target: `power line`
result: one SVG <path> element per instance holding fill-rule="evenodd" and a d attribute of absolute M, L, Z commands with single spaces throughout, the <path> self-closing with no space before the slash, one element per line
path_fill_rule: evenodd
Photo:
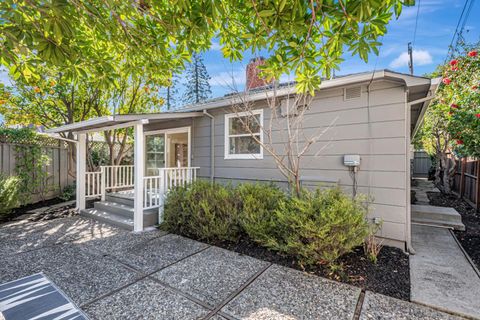
<path fill-rule="evenodd" d="M 445 59 L 445 64 L 448 59 L 455 51 L 457 44 L 454 50 L 453 44 L 455 39 L 458 34 L 459 36 L 459 28 L 462 23 L 462 32 L 465 25 L 469 15 L 471 10 L 472 4 L 475 0 L 465 0 L 465 2 L 460 16 L 458 20 L 456 28 L 451 40 L 446 58 Z M 466 9 L 468 12 L 468 15 L 465 15 L 466 11 Z M 466 18 L 464 20 L 464 14 Z M 468 10 L 467 9 L 468 5 Z"/>
<path fill-rule="evenodd" d="M 415 45 L 417 29 L 418 24 L 419 14 L 421 2 L 422 1 L 418 0 L 418 4 L 416 16 L 414 32 L 412 44 L 413 47 Z"/>

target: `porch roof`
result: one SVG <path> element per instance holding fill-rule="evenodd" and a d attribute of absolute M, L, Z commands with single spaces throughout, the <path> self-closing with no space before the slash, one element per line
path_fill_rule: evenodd
<path fill-rule="evenodd" d="M 71 124 L 64 125 L 59 127 L 46 130 L 46 133 L 80 132 L 97 131 L 106 130 L 110 128 L 126 127 L 134 124 L 137 122 L 143 122 L 144 124 L 151 123 L 165 122 L 166 121 L 203 116 L 203 112 L 164 112 L 162 113 L 140 114 L 116 115 L 99 117 Z"/>

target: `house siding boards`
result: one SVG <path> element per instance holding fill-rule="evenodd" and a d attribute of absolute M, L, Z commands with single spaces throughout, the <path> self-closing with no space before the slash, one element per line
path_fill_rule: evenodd
<path fill-rule="evenodd" d="M 352 189 L 352 181 L 347 167 L 343 165 L 343 154 L 360 154 L 361 164 L 358 174 L 358 192 L 368 194 L 374 198 L 370 218 L 378 217 L 384 221 L 379 235 L 388 239 L 388 243 L 404 248 L 406 239 L 407 201 L 406 137 L 405 86 L 388 80 L 382 80 L 371 83 L 370 98 L 367 93 L 367 83 L 362 84 L 362 97 L 353 100 L 345 101 L 343 88 L 324 89 L 319 92 L 306 113 L 304 125 L 307 136 L 331 126 L 312 147 L 302 160 L 302 173 L 304 185 L 311 186 L 336 183 L 349 193 Z M 215 180 L 222 182 L 257 181 L 274 181 L 286 185 L 285 179 L 278 170 L 272 157 L 265 151 L 263 159 L 224 159 L 225 114 L 232 113 L 230 106 L 208 110 L 215 117 Z M 200 166 L 199 177 L 210 178 L 210 161 L 211 122 L 208 116 L 192 119 L 192 166 Z M 257 107 L 264 107 L 264 125 L 267 126 L 270 118 L 270 111 L 265 104 L 256 102 Z M 280 131 L 276 131 L 274 145 L 279 148 L 283 146 Z"/>

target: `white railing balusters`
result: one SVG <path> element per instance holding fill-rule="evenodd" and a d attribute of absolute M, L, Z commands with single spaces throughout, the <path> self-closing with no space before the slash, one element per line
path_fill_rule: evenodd
<path fill-rule="evenodd" d="M 197 173 L 198 167 L 174 167 L 172 168 L 158 168 L 158 176 L 150 176 L 144 177 L 144 184 L 143 205 L 144 209 L 159 207 L 163 206 L 164 195 L 171 189 L 178 186 L 185 186 L 197 179 Z M 124 188 L 134 188 L 134 166 L 129 165 L 127 166 L 101 166 L 100 171 L 94 172 L 86 172 L 86 197 L 96 197 L 100 196 L 104 202 L 106 192 Z"/>
<path fill-rule="evenodd" d="M 88 197 L 95 197 L 100 196 L 102 191 L 101 188 L 101 180 L 102 172 L 86 172 L 85 175 L 86 177 L 85 182 L 86 180 L 85 196 Z"/>

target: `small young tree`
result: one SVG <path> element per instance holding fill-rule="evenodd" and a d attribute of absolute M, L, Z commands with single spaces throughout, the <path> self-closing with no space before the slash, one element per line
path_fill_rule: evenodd
<path fill-rule="evenodd" d="M 304 129 L 305 116 L 314 98 L 311 94 L 297 94 L 292 86 L 289 94 L 279 97 L 274 84 L 272 93 L 266 91 L 265 98 L 267 105 L 268 115 L 262 124 L 256 112 L 258 105 L 249 99 L 248 93 L 237 93 L 237 99 L 232 105 L 232 110 L 239 116 L 235 118 L 240 123 L 243 130 L 248 133 L 253 142 L 260 145 L 266 153 L 272 156 L 278 169 L 288 182 L 292 195 L 301 196 L 301 184 L 302 160 L 309 152 L 314 144 L 336 123 L 338 116 L 331 121 L 328 126 L 317 129 L 311 133 Z M 329 143 L 313 155 L 318 156 Z M 259 130 L 263 135 L 264 139 L 258 134 Z M 247 116 L 240 116 L 246 112 Z"/>
<path fill-rule="evenodd" d="M 209 82 L 210 77 L 203 62 L 203 58 L 196 52 L 192 57 L 192 61 L 187 67 L 185 72 L 186 74 L 185 91 L 183 96 L 183 100 L 184 104 L 192 104 L 201 102 L 206 100 L 211 97 L 211 90 Z"/>

